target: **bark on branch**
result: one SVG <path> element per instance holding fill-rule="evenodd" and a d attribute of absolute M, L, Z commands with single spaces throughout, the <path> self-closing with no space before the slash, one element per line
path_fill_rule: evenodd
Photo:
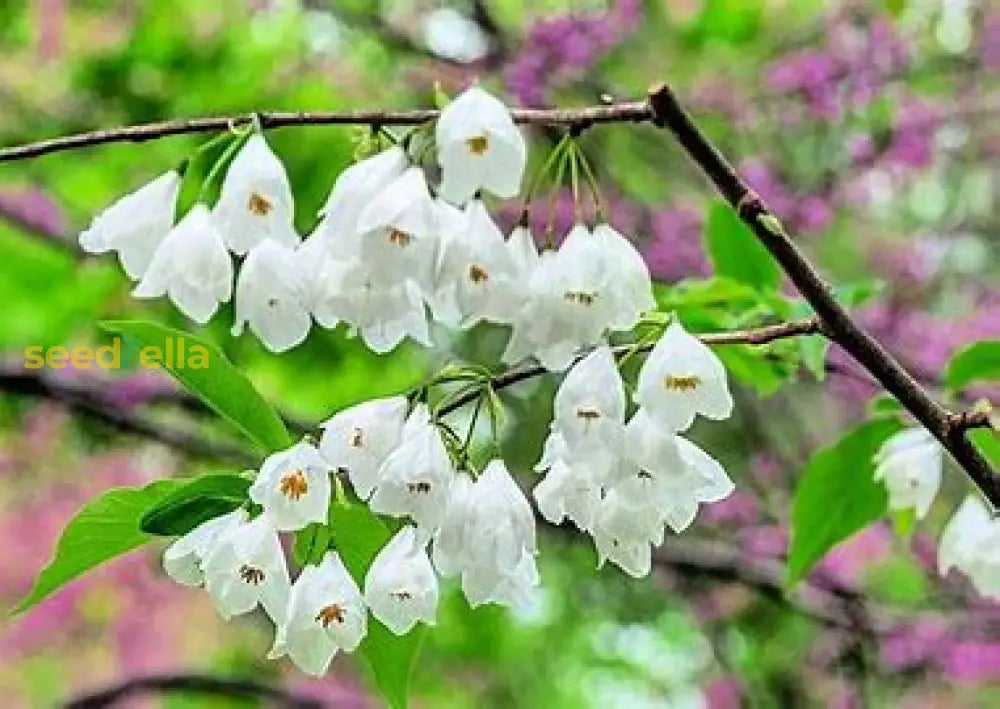
<path fill-rule="evenodd" d="M 250 124 L 257 117 L 263 129 L 291 126 L 316 125 L 415 125 L 435 119 L 440 112 L 432 109 L 410 110 L 365 110 L 298 112 L 265 111 L 249 114 L 181 119 L 107 129 L 48 139 L 18 146 L 0 148 L 0 163 L 31 158 L 55 152 L 115 142 L 141 142 L 174 135 L 219 131 Z M 575 109 L 511 109 L 514 120 L 518 124 L 557 125 L 581 130 L 597 123 L 650 121 L 652 115 L 648 103 L 643 101 L 592 106 Z"/>
<path fill-rule="evenodd" d="M 1000 479 L 966 436 L 967 422 L 932 399 L 918 382 L 868 333 L 853 320 L 847 310 L 836 300 L 830 287 L 792 241 L 777 218 L 698 127 L 667 84 L 659 84 L 649 90 L 649 100 L 655 125 L 669 129 L 680 144 L 781 266 L 795 286 L 816 312 L 828 337 L 841 346 L 937 438 L 996 508 L 1000 508 Z"/>

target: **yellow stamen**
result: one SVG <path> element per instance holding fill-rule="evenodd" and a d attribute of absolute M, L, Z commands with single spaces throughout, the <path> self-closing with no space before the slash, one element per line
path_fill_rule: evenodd
<path fill-rule="evenodd" d="M 350 441 L 350 445 L 355 448 L 361 448 L 364 442 L 363 431 L 361 428 L 353 428 L 352 435 Z"/>
<path fill-rule="evenodd" d="M 420 481 L 413 483 L 408 483 L 407 488 L 409 492 L 422 493 L 429 493 L 431 489 L 431 483 L 424 481 Z"/>
<path fill-rule="evenodd" d="M 412 235 L 404 231 L 394 228 L 392 228 L 389 233 L 389 241 L 402 247 L 408 246 L 411 242 L 413 238 Z"/>
<path fill-rule="evenodd" d="M 477 156 L 481 156 L 485 154 L 489 146 L 489 141 L 486 135 L 472 136 L 465 141 L 472 155 Z"/>
<path fill-rule="evenodd" d="M 702 381 L 700 377 L 696 375 L 677 376 L 668 374 L 663 378 L 663 387 L 669 390 L 674 390 L 682 392 L 687 392 L 695 390 L 701 385 Z"/>
<path fill-rule="evenodd" d="M 308 492 L 309 486 L 306 478 L 302 470 L 295 469 L 285 474 L 280 480 L 280 492 L 289 499 L 293 501 L 298 501 L 302 496 Z"/>
<path fill-rule="evenodd" d="M 476 264 L 472 264 L 469 268 L 468 274 L 469 280 L 475 284 L 479 284 L 489 280 L 489 274 L 484 268 Z"/>
<path fill-rule="evenodd" d="M 568 291 L 563 294 L 565 299 L 570 302 L 575 302 L 581 305 L 588 306 L 592 306 L 598 297 L 598 292 Z"/>
<path fill-rule="evenodd" d="M 258 216 L 266 216 L 273 208 L 273 204 L 268 200 L 257 192 L 252 192 L 248 201 L 248 207 L 249 211 Z"/>
<path fill-rule="evenodd" d="M 345 620 L 346 610 L 341 606 L 335 603 L 326 606 L 321 609 L 315 618 L 315 622 L 320 623 L 326 629 L 331 623 L 336 622 L 341 625 Z"/>
<path fill-rule="evenodd" d="M 577 417 L 588 422 L 599 419 L 601 415 L 597 409 L 580 407 L 578 408 L 576 413 Z"/>

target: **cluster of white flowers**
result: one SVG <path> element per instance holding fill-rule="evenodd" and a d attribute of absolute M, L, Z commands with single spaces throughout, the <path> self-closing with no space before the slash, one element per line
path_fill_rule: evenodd
<path fill-rule="evenodd" d="M 734 487 L 719 463 L 682 436 L 697 415 L 726 419 L 733 408 L 724 369 L 712 352 L 675 322 L 666 330 L 642 368 L 634 398 L 639 408 L 626 424 L 625 388 L 606 338 L 610 332 L 631 330 L 655 304 L 648 269 L 631 243 L 607 224 L 574 225 L 558 249 L 539 252 L 528 229 L 520 226 L 506 239 L 478 196 L 483 190 L 505 199 L 518 194 L 526 162 L 525 142 L 504 105 L 476 86 L 444 108 L 433 133 L 442 180 L 435 188 L 399 144 L 356 163 L 338 177 L 312 234 L 302 242 L 293 227 L 293 199 L 284 169 L 259 132 L 248 137 L 230 165 L 214 208 L 199 204 L 173 225 L 181 177 L 172 171 L 108 208 L 80 238 L 87 251 L 117 251 L 139 297 L 169 296 L 180 310 L 205 323 L 235 290 L 235 333 L 247 325 L 274 352 L 292 348 L 306 337 L 313 320 L 330 329 L 343 321 L 376 352 L 388 352 L 408 337 L 429 346 L 431 320 L 459 329 L 485 321 L 511 326 L 505 363 L 534 358 L 552 372 L 572 367 L 555 396 L 555 419 L 538 469 L 547 473 L 534 492 L 541 515 L 557 525 L 567 517 L 594 537 L 601 564 L 608 558 L 635 577 L 650 572 L 652 546 L 662 542 L 666 525 L 679 532 L 691 524 L 699 505 L 725 498 Z M 337 650 L 354 650 L 367 633 L 368 613 L 398 635 L 435 620 L 439 577 L 457 577 L 470 604 L 528 605 L 539 583 L 534 510 L 500 458 L 476 472 L 464 450 L 447 446 L 443 427 L 425 403 L 400 396 L 361 403 L 327 420 L 318 447 L 307 440 L 265 459 L 249 491 L 257 516 L 242 509 L 204 523 L 170 545 L 163 559 L 168 575 L 187 585 L 203 585 L 226 619 L 261 606 L 278 627 L 272 657 L 287 655 L 306 672 L 323 673 Z M 333 475 L 346 478 L 373 513 L 401 519 L 403 524 L 372 562 L 360 589 L 333 550 L 292 580 L 278 535 L 329 522 Z"/>
<path fill-rule="evenodd" d="M 460 575 L 465 594 L 473 606 L 489 602 L 518 606 L 528 603 L 539 580 L 535 562 L 535 524 L 531 507 L 501 460 L 493 460 L 475 480 L 455 468 L 425 404 L 416 404 L 410 412 L 406 397 L 369 401 L 341 412 L 326 422 L 319 448 L 305 441 L 265 459 L 250 490 L 250 499 L 263 510 L 254 520 L 242 509 L 201 524 L 166 548 L 163 562 L 168 575 L 184 585 L 204 585 L 222 616 L 227 619 L 262 606 L 278 628 L 271 657 L 289 656 L 303 671 L 322 675 L 338 650 L 353 651 L 366 634 L 368 611 L 395 634 L 406 634 L 419 622 L 434 624 L 438 599 L 438 576 Z M 305 567 L 292 584 L 278 533 L 299 531 L 311 523 L 327 524 L 331 501 L 331 472 L 346 476 L 373 511 L 407 520 L 370 564 L 361 591 L 335 552 L 327 552 L 320 564 Z"/>
<path fill-rule="evenodd" d="M 733 410 L 724 368 L 712 351 L 676 322 L 668 327 L 641 369 L 634 398 L 639 407 L 626 424 L 624 386 L 610 348 L 600 346 L 572 368 L 556 393 L 554 421 L 537 469 L 548 473 L 533 491 L 541 514 L 552 523 L 568 518 L 594 538 L 600 560 L 609 559 L 634 577 L 647 576 L 651 567 L 651 548 L 663 542 L 665 525 L 680 533 L 692 523 L 700 503 L 714 502 L 729 496 L 734 486 L 719 463 L 680 434 L 688 428 L 698 414 L 713 419 L 726 419 Z"/>
<path fill-rule="evenodd" d="M 476 85 L 452 101 L 442 112 L 433 132 L 442 179 L 433 196 L 423 169 L 411 161 L 403 147 L 394 146 L 352 165 L 338 177 L 312 234 L 302 241 L 295 230 L 292 192 L 284 167 L 259 132 L 250 136 L 230 164 L 214 208 L 198 203 L 175 226 L 174 217 L 181 179 L 176 170 L 167 173 L 107 208 L 79 238 L 84 249 L 93 252 L 117 251 L 127 274 L 138 282 L 133 295 L 144 298 L 167 296 L 192 320 L 205 324 L 235 292 L 235 335 L 247 325 L 271 351 L 282 352 L 306 339 L 313 319 L 326 329 L 344 323 L 376 352 L 389 352 L 407 337 L 430 346 L 429 320 L 464 329 L 484 320 L 512 326 L 514 332 L 504 361 L 513 362 L 534 354 L 549 370 L 565 370 L 580 347 L 596 344 L 605 331 L 633 328 L 642 312 L 654 307 L 648 270 L 632 244 L 607 224 L 574 227 L 559 249 L 539 254 L 529 230 L 519 227 L 506 240 L 478 196 L 483 191 L 505 199 L 518 195 L 526 163 L 526 144 L 505 105 Z M 242 259 L 238 270 L 230 253 Z"/>

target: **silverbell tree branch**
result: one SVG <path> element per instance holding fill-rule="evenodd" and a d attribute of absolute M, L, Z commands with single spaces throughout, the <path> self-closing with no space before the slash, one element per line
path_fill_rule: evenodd
<path fill-rule="evenodd" d="M 95 131 L 43 140 L 32 143 L 0 149 L 0 162 L 31 158 L 55 152 L 117 142 L 141 142 L 174 135 L 228 130 L 233 127 L 250 124 L 256 116 L 263 129 L 291 126 L 320 125 L 417 125 L 437 118 L 439 111 L 430 109 L 410 110 L 353 110 L 330 112 L 289 112 L 271 111 L 223 116 L 171 120 Z M 625 102 L 572 109 L 512 109 L 515 123 L 575 127 L 580 130 L 598 123 L 637 122 L 649 121 L 652 117 L 649 105 L 643 102 Z"/>
<path fill-rule="evenodd" d="M 670 130 L 679 143 L 780 265 L 804 298 L 810 303 L 820 319 L 823 332 L 870 372 L 905 408 L 937 438 L 996 508 L 1000 508 L 1000 479 L 966 436 L 968 416 L 950 411 L 932 399 L 923 388 L 893 357 L 886 349 L 852 319 L 849 313 L 836 299 L 829 285 L 791 240 L 781 223 L 762 200 L 737 173 L 728 161 L 697 126 L 666 83 L 651 87 L 648 96 L 654 124 Z"/>

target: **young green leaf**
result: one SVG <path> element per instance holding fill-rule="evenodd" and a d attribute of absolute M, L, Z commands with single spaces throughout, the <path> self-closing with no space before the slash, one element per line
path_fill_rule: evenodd
<path fill-rule="evenodd" d="M 738 216 L 731 207 L 717 200 L 709 209 L 706 224 L 705 234 L 707 249 L 716 275 L 728 277 L 751 286 L 761 291 L 775 291 L 779 288 L 782 278 L 781 270 L 770 254 Z"/>
<path fill-rule="evenodd" d="M 249 479 L 237 475 L 215 474 L 176 482 L 184 484 L 147 509 L 140 519 L 140 530 L 149 534 L 168 536 L 182 535 L 206 521 L 233 511 L 245 503 L 248 499 Z"/>
<path fill-rule="evenodd" d="M 272 451 L 288 447 L 292 442 L 283 421 L 246 378 L 226 357 L 218 347 L 189 333 L 146 321 L 107 321 L 100 324 L 104 330 L 130 338 L 142 347 L 159 353 L 159 363 L 186 388 L 222 416 L 231 422 L 249 438 L 265 450 Z M 198 348 L 204 348 L 205 366 L 193 366 L 195 357 L 200 355 Z"/>
<path fill-rule="evenodd" d="M 377 620 L 370 618 L 367 634 L 359 649 L 365 660 L 374 683 L 393 709 L 403 709 L 407 706 L 410 680 L 424 632 L 423 626 L 418 626 L 405 636 L 396 636 Z M 330 538 L 348 570 L 361 587 L 372 560 L 392 536 L 392 531 L 362 504 L 350 502 L 335 502 L 331 507 L 329 526 Z"/>
<path fill-rule="evenodd" d="M 959 391 L 975 381 L 991 380 L 995 381 L 1000 380 L 1000 340 L 983 340 L 966 347 L 953 356 L 948 364 L 944 377 L 944 383 L 950 389 Z"/>
<path fill-rule="evenodd" d="M 807 464 L 796 490 L 791 513 L 791 539 L 788 562 L 789 581 L 793 584 L 803 579 L 826 552 L 884 514 L 887 504 L 887 495 L 883 485 L 874 481 L 873 456 L 879 447 L 889 436 L 903 427 L 897 419 L 884 418 L 868 422 L 846 434 L 837 442 L 815 453 Z"/>
<path fill-rule="evenodd" d="M 76 577 L 110 559 L 138 547 L 154 538 L 140 529 L 140 520 L 145 511 L 184 485 L 180 480 L 161 480 L 140 488 L 120 488 L 110 490 L 84 505 L 67 525 L 57 543 L 53 557 L 37 578 L 31 590 L 17 605 L 15 612 L 24 612 Z"/>
<path fill-rule="evenodd" d="M 309 564 L 318 564 L 325 553 L 330 547 L 330 534 L 326 524 L 312 523 L 294 534 L 293 557 L 296 563 L 301 566 Z"/>

